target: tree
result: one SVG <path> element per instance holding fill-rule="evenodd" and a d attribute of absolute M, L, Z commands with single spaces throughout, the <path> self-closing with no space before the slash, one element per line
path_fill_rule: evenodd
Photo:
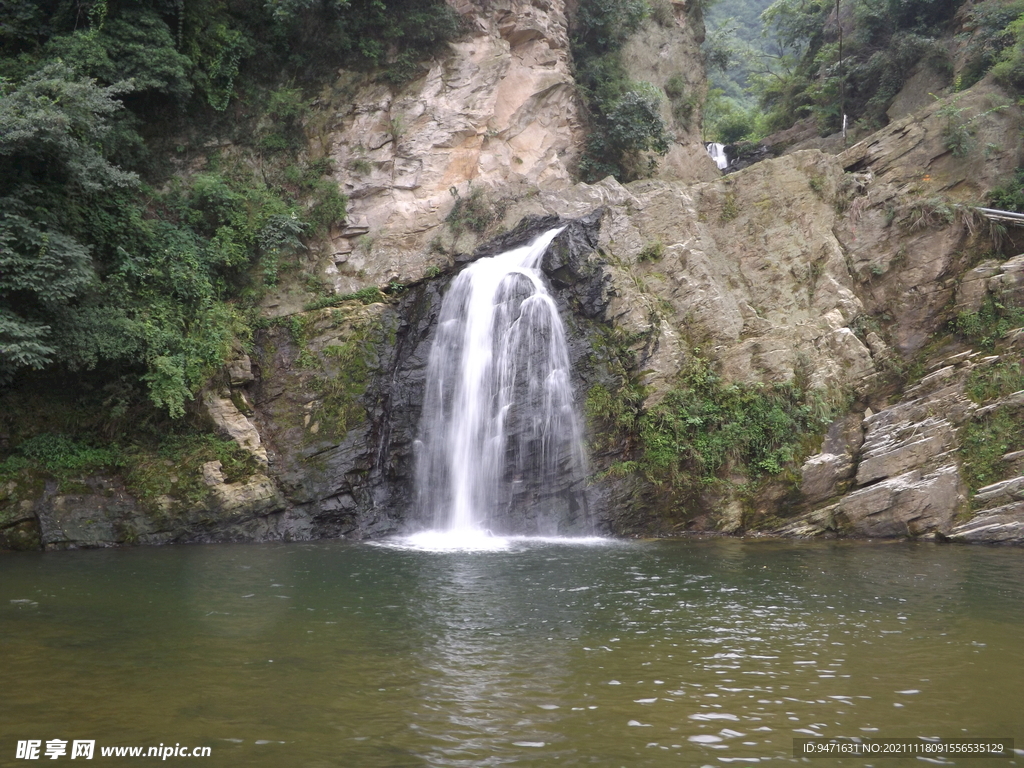
<path fill-rule="evenodd" d="M 116 97 L 127 89 L 122 84 L 101 88 L 94 81 L 78 77 L 60 61 L 45 66 L 18 87 L 0 82 L 0 303 L 0 381 L 8 381 L 20 367 L 40 368 L 56 360 L 59 329 L 53 326 L 56 309 L 76 300 L 97 279 L 89 247 L 76 231 L 75 220 L 84 200 L 118 189 L 135 186 L 137 179 L 108 162 L 102 150 L 110 127 L 108 118 L 122 107 Z"/>

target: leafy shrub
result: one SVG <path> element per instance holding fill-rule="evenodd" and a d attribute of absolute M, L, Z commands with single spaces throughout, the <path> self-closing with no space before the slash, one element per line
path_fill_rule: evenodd
<path fill-rule="evenodd" d="M 670 139 L 660 113 L 660 91 L 649 84 L 633 82 L 628 78 L 620 57 L 620 49 L 627 38 L 639 27 L 649 10 L 641 0 L 585 0 L 579 4 L 572 21 L 572 49 L 577 68 L 577 79 L 591 119 L 590 132 L 578 169 L 583 181 L 594 182 L 610 174 L 623 181 L 635 178 L 650 170 L 655 162 L 652 158 L 645 163 L 640 157 L 645 153 L 666 154 Z M 671 85 L 682 95 L 680 78 Z"/>
<path fill-rule="evenodd" d="M 816 409 L 807 394 L 790 384 L 765 385 L 725 384 L 703 361 L 695 360 L 683 376 L 682 386 L 669 392 L 663 400 L 641 418 L 639 430 L 643 445 L 642 465 L 649 475 L 678 483 L 688 474 L 696 476 L 701 484 L 711 484 L 728 462 L 733 462 L 753 477 L 779 473 L 799 458 L 802 439 L 809 433 L 819 433 L 831 420 L 827 409 Z"/>
<path fill-rule="evenodd" d="M 778 474 L 801 459 L 809 436 L 819 435 L 831 420 L 832 409 L 818 393 L 808 392 L 792 384 L 767 385 L 723 382 L 706 361 L 696 357 L 682 375 L 679 384 L 651 409 L 641 408 L 647 391 L 633 384 L 614 394 L 602 385 L 593 387 L 587 397 L 587 413 L 591 421 L 620 433 L 620 445 L 632 446 L 635 458 L 630 466 L 655 482 L 682 489 L 712 485 L 720 482 L 722 473 L 729 465 L 753 478 Z"/>
<path fill-rule="evenodd" d="M 985 486 L 1005 479 L 1012 465 L 1000 460 L 1008 452 L 1020 449 L 1024 442 L 1024 420 L 1017 414 L 1001 409 L 966 425 L 961 432 L 962 448 L 962 470 L 965 481 L 971 491 L 976 491 Z"/>
<path fill-rule="evenodd" d="M 993 190 L 989 195 L 989 203 L 992 207 L 1002 210 L 1018 212 L 1024 212 L 1024 168 L 1018 168 L 1011 179 L 1004 185 Z"/>
<path fill-rule="evenodd" d="M 1004 40 L 1012 41 L 1001 53 L 991 70 L 993 78 L 1001 84 L 1019 93 L 1024 92 L 1024 14 L 1006 25 Z"/>
<path fill-rule="evenodd" d="M 665 248 L 661 241 L 655 241 L 645 246 L 639 253 L 636 260 L 640 262 L 657 261 L 663 257 Z"/>
<path fill-rule="evenodd" d="M 991 297 L 987 297 L 978 312 L 962 312 L 952 321 L 952 330 L 966 341 L 986 349 L 993 349 L 996 343 L 1006 336 L 1008 332 L 1024 326 L 1024 307 L 1007 306 Z"/>
<path fill-rule="evenodd" d="M 972 400 L 978 403 L 982 403 L 1020 391 L 1024 389 L 1024 371 L 1020 360 L 1000 360 L 994 364 L 976 369 L 970 373 L 966 382 L 965 391 Z"/>
<path fill-rule="evenodd" d="M 843 7 L 843 56 L 840 62 L 834 3 L 797 0 L 776 0 L 761 16 L 769 43 L 753 56 L 760 61 L 760 70 L 750 74 L 751 87 L 767 116 L 768 131 L 783 130 L 802 118 L 813 117 L 822 136 L 840 129 L 843 111 L 854 121 L 879 127 L 887 122 L 886 110 L 916 65 L 923 60 L 941 74 L 952 75 L 952 65 L 940 38 L 952 25 L 961 0 L 923 0 L 911 3 L 876 3 L 869 0 L 854 0 Z"/>
<path fill-rule="evenodd" d="M 477 233 L 483 233 L 494 222 L 498 219 L 503 211 L 501 206 L 489 201 L 483 190 L 479 187 L 472 190 L 466 198 L 456 194 L 453 207 L 445 219 L 453 234 L 457 237 L 467 230 Z"/>

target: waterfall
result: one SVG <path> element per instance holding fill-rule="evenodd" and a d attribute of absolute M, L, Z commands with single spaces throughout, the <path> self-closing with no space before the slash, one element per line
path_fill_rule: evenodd
<path fill-rule="evenodd" d="M 709 143 L 705 145 L 709 154 L 716 163 L 719 170 L 725 170 L 729 164 L 729 160 L 725 150 L 725 146 L 720 143 Z"/>
<path fill-rule="evenodd" d="M 435 530 L 461 534 L 557 534 L 579 529 L 584 517 L 582 493 L 585 465 L 579 420 L 575 411 L 564 326 L 538 267 L 543 254 L 561 229 L 549 230 L 529 244 L 473 263 L 457 276 L 443 302 L 427 368 L 425 398 L 417 448 L 416 487 L 420 516 L 431 520 Z"/>

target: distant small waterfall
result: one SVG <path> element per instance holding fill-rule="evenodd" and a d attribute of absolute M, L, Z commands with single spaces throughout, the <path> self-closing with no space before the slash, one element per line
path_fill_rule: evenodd
<path fill-rule="evenodd" d="M 430 517 L 436 530 L 470 534 L 479 533 L 549 535 L 564 533 L 567 518 L 583 518 L 582 497 L 585 464 L 579 420 L 575 410 L 564 326 L 538 267 L 543 254 L 561 229 L 546 232 L 528 245 L 476 261 L 457 276 L 443 302 L 427 369 L 425 398 L 417 448 L 416 488 L 421 517 Z"/>
<path fill-rule="evenodd" d="M 728 167 L 729 161 L 728 157 L 725 151 L 725 146 L 720 143 L 708 143 L 705 145 L 709 154 L 716 163 L 719 170 L 724 170 Z"/>

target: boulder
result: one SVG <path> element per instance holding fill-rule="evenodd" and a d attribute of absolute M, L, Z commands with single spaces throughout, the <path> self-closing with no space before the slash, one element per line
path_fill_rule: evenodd
<path fill-rule="evenodd" d="M 835 516 L 848 531 L 867 537 L 918 537 L 939 534 L 947 534 L 952 530 L 955 516 L 967 506 L 965 493 L 956 465 L 948 465 L 928 474 L 916 470 L 850 493 L 838 503 Z"/>

